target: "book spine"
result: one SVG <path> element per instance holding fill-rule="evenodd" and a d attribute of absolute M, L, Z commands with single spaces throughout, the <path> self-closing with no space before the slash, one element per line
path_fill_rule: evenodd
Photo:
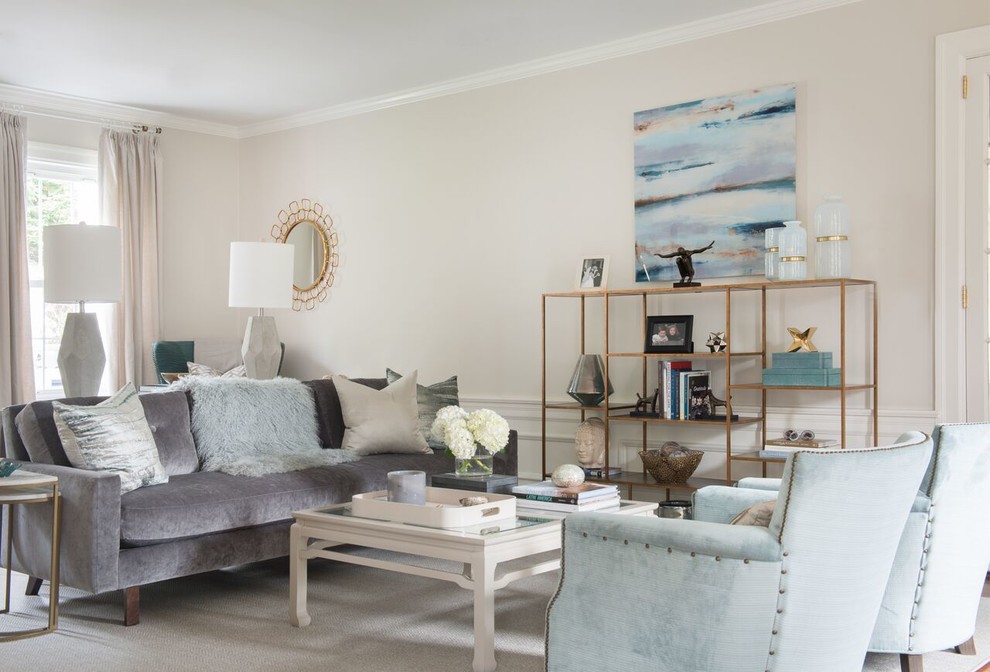
<path fill-rule="evenodd" d="M 606 497 L 617 496 L 618 492 L 617 489 L 606 488 L 601 492 L 596 492 L 592 495 L 580 496 L 567 496 L 545 495 L 530 493 L 514 493 L 517 498 L 537 502 L 549 502 L 565 504 L 572 504 L 576 505 L 582 503 L 592 501 Z"/>
<path fill-rule="evenodd" d="M 662 417 L 669 419 L 670 417 L 669 409 L 670 389 L 670 380 L 671 370 L 669 361 L 662 361 L 662 388 L 660 410 L 661 408 Z"/>
<path fill-rule="evenodd" d="M 621 498 L 617 495 L 610 497 L 600 498 L 578 504 L 574 504 L 554 502 L 547 502 L 531 500 L 524 500 L 519 503 L 519 507 L 531 510 L 537 510 L 541 509 L 559 511 L 585 511 L 611 507 L 619 504 Z"/>

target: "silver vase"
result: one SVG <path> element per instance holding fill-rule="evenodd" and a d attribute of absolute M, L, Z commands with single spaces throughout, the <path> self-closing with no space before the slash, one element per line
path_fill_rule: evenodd
<path fill-rule="evenodd" d="M 571 379 L 567 392 L 573 398 L 583 406 L 597 406 L 606 398 L 606 385 L 602 355 L 585 354 L 580 356 Z M 612 385 L 608 381 L 607 386 L 607 394 L 611 395 L 614 391 Z"/>

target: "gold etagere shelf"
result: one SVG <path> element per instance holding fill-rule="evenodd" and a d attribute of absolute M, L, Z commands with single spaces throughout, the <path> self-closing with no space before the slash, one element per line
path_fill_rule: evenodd
<path fill-rule="evenodd" d="M 767 464 L 782 463 L 782 459 L 761 457 L 759 451 L 767 437 L 766 419 L 769 394 L 779 391 L 813 391 L 839 395 L 840 446 L 847 447 L 847 394 L 857 392 L 871 393 L 870 413 L 873 446 L 878 443 L 878 344 L 877 325 L 878 311 L 876 281 L 861 279 L 818 280 L 761 282 L 700 286 L 688 288 L 661 287 L 587 292 L 558 292 L 542 294 L 542 470 L 545 478 L 549 476 L 547 449 L 547 410 L 578 410 L 582 422 L 588 412 L 601 413 L 606 427 L 606 473 L 609 466 L 611 423 L 639 423 L 642 427 L 642 446 L 646 448 L 649 427 L 673 424 L 680 427 L 723 427 L 725 435 L 725 479 L 691 478 L 685 483 L 658 483 L 645 471 L 625 471 L 602 480 L 626 487 L 630 498 L 634 488 L 644 487 L 665 490 L 669 498 L 671 491 L 692 491 L 705 485 L 732 483 L 734 463 L 759 463 L 763 476 L 767 475 Z M 584 406 L 578 403 L 547 400 L 547 319 L 548 299 L 574 299 L 580 302 L 580 354 L 586 354 L 587 301 L 602 301 L 602 325 L 605 378 L 609 380 L 610 361 L 642 361 L 642 394 L 646 396 L 648 363 L 661 359 L 689 359 L 723 363 L 725 374 L 725 420 L 688 420 L 631 416 L 626 412 L 636 407 L 632 402 L 610 403 L 607 395 L 601 406 Z M 752 382 L 737 383 L 733 379 L 733 364 L 746 360 L 758 360 L 761 369 L 769 366 L 767 347 L 767 293 L 808 288 L 833 288 L 838 294 L 839 346 L 838 350 L 839 386 L 768 386 Z M 609 342 L 611 301 L 640 297 L 642 305 L 639 334 L 645 333 L 649 298 L 688 294 L 721 294 L 725 311 L 725 335 L 729 345 L 724 352 L 654 353 L 611 351 Z M 870 327 L 872 334 L 871 370 L 865 373 L 865 381 L 851 382 L 847 378 L 847 291 L 852 288 L 860 288 L 870 293 L 871 306 Z M 733 338 L 731 334 L 734 296 L 753 292 L 760 293 L 760 349 L 732 352 Z M 758 413 L 732 418 L 732 392 L 746 390 L 759 392 Z M 758 425 L 757 446 L 749 445 L 739 451 L 733 447 L 732 430 L 746 425 Z"/>

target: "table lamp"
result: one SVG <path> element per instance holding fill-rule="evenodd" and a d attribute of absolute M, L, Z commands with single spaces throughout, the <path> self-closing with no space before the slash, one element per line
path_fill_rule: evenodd
<path fill-rule="evenodd" d="M 96 314 L 84 312 L 86 302 L 115 303 L 121 300 L 121 236 L 119 227 L 81 224 L 43 226 L 44 299 L 46 303 L 79 303 L 79 312 L 67 315 L 57 360 L 65 395 L 69 397 L 94 396 L 98 394 L 106 359 Z"/>
<path fill-rule="evenodd" d="M 229 306 L 258 308 L 258 315 L 249 317 L 242 347 L 242 355 L 248 378 L 273 379 L 278 373 L 282 352 L 274 317 L 264 315 L 264 308 L 291 308 L 293 295 L 293 271 L 294 249 L 290 244 L 255 242 L 233 242 L 230 249 Z"/>

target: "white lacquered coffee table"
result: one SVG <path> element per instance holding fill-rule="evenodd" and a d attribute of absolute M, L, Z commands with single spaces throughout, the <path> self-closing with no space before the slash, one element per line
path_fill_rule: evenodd
<path fill-rule="evenodd" d="M 353 516 L 350 503 L 325 508 L 294 512 L 295 521 L 290 531 L 290 571 L 289 618 L 292 625 L 305 628 L 312 621 L 307 611 L 307 569 L 310 558 L 322 558 L 448 581 L 474 592 L 474 672 L 493 672 L 496 668 L 494 645 L 494 591 L 522 578 L 560 569 L 560 554 L 549 558 L 540 554 L 560 549 L 562 513 L 519 509 L 515 518 L 462 528 L 441 529 Z M 463 564 L 463 571 L 445 571 L 392 560 L 365 557 L 331 549 L 342 544 L 392 551 L 416 556 L 448 560 Z M 657 503 L 623 501 L 619 508 L 599 512 L 626 515 L 654 515 Z M 519 559 L 512 571 L 498 572 L 499 564 Z"/>

